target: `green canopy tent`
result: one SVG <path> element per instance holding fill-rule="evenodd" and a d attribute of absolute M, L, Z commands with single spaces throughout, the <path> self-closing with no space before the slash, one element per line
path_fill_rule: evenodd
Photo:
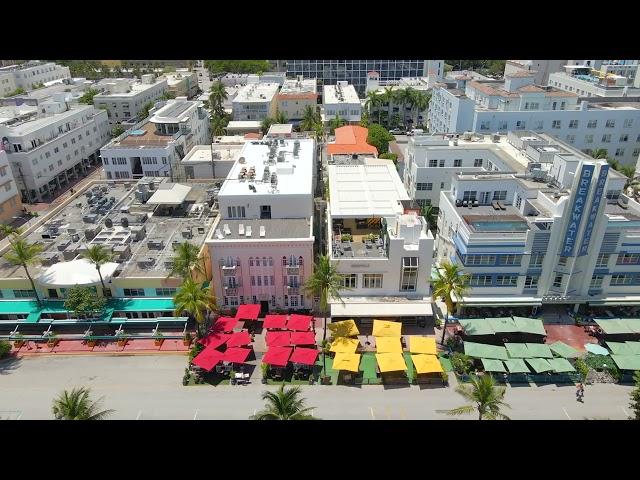
<path fill-rule="evenodd" d="M 530 369 L 526 365 L 523 359 L 513 359 L 505 360 L 504 363 L 508 369 L 509 373 L 530 373 Z"/>
<path fill-rule="evenodd" d="M 615 342 L 607 341 L 606 343 L 611 353 L 618 355 L 634 355 L 636 354 L 633 348 L 625 342 Z"/>
<path fill-rule="evenodd" d="M 519 332 L 534 334 L 545 336 L 546 332 L 542 320 L 530 318 L 514 316 L 513 319 L 517 327 Z"/>
<path fill-rule="evenodd" d="M 596 322 L 596 323 L 602 330 L 605 334 L 625 334 L 634 333 L 634 330 L 629 326 L 625 320 L 617 318 L 605 319 L 601 319 L 597 318 L 593 320 Z"/>
<path fill-rule="evenodd" d="M 485 372 L 502 372 L 506 373 L 507 372 L 501 360 L 489 359 L 483 358 L 481 359 Z"/>
<path fill-rule="evenodd" d="M 629 348 L 632 352 L 632 354 L 639 355 L 640 355 L 640 342 L 632 341 L 628 341 L 624 343 L 629 347 Z"/>
<path fill-rule="evenodd" d="M 495 332 L 490 324 L 483 319 L 458 319 L 459 323 L 464 329 L 465 334 L 470 336 L 487 335 L 491 335 L 495 334 Z"/>
<path fill-rule="evenodd" d="M 508 359 L 508 353 L 504 347 L 470 342 L 464 342 L 464 351 L 466 355 L 478 358 L 490 358 L 504 360 Z"/>
<path fill-rule="evenodd" d="M 576 370 L 567 359 L 563 358 L 554 358 L 547 360 L 548 362 L 556 373 L 574 372 Z"/>
<path fill-rule="evenodd" d="M 505 343 L 505 348 L 506 348 L 510 358 L 530 358 L 532 355 L 529 354 L 526 344 L 522 343 Z"/>
<path fill-rule="evenodd" d="M 545 359 L 541 358 L 530 358 L 525 361 L 533 368 L 536 373 L 542 373 L 554 370 L 549 362 Z"/>
<path fill-rule="evenodd" d="M 486 318 L 485 321 L 489 323 L 493 329 L 495 333 L 515 333 L 519 331 L 518 327 L 514 321 L 511 317 L 502 317 L 500 318 Z"/>
<path fill-rule="evenodd" d="M 549 345 L 550 350 L 554 353 L 558 355 L 563 358 L 577 358 L 580 354 L 580 352 L 572 347 L 560 341 L 558 341 Z"/>
<path fill-rule="evenodd" d="M 640 355 L 615 355 L 610 355 L 614 361 L 620 370 L 640 370 Z"/>
<path fill-rule="evenodd" d="M 640 319 L 636 318 L 630 319 L 632 318 L 626 318 L 628 319 L 623 319 L 623 320 L 629 329 L 634 333 L 640 333 Z"/>
<path fill-rule="evenodd" d="M 544 344 L 527 343 L 526 345 L 529 357 L 534 358 L 532 357 L 539 358 L 553 358 L 553 354 L 548 346 Z"/>

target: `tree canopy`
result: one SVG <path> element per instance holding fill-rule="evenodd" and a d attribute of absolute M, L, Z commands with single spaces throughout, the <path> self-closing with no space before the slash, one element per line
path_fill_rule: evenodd
<path fill-rule="evenodd" d="M 204 64 L 211 74 L 218 75 L 229 73 L 258 74 L 269 70 L 269 62 L 265 60 L 205 60 Z"/>
<path fill-rule="evenodd" d="M 388 148 L 389 142 L 394 140 L 394 136 L 386 129 L 382 126 L 378 124 L 373 124 L 369 126 L 368 132 L 367 143 L 377 148 L 379 154 L 383 154 L 388 152 Z"/>
<path fill-rule="evenodd" d="M 94 96 L 95 96 L 100 93 L 97 89 L 89 88 L 84 94 L 84 95 L 79 98 L 78 102 L 83 104 L 92 105 Z"/>
<path fill-rule="evenodd" d="M 97 296 L 95 290 L 89 287 L 81 286 L 76 285 L 69 290 L 64 305 L 66 309 L 74 313 L 77 318 L 94 318 L 100 316 L 104 310 L 106 303 L 106 298 Z"/>

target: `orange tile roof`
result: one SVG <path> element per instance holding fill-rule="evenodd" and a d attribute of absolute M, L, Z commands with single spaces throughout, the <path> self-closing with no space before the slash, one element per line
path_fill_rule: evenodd
<path fill-rule="evenodd" d="M 335 129 L 335 135 L 336 139 L 334 143 L 327 145 L 327 151 L 329 155 L 344 154 L 365 154 L 369 153 L 377 156 L 378 152 L 376 148 L 366 142 L 368 134 L 368 129 L 360 126 L 345 126 Z"/>
<path fill-rule="evenodd" d="M 309 92 L 311 93 L 281 93 L 277 95 L 277 100 L 317 100 L 317 94 Z"/>

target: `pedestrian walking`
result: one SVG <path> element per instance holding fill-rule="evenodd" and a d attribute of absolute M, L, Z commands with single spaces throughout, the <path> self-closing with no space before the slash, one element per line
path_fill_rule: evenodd
<path fill-rule="evenodd" d="M 584 392 L 584 386 L 582 383 L 578 383 L 577 385 L 576 394 L 576 400 L 582 403 L 583 402 Z"/>

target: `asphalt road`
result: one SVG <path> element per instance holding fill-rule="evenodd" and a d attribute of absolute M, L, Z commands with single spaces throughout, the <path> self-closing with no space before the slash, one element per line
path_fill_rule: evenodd
<path fill-rule="evenodd" d="M 0 419 L 51 419 L 51 400 L 63 389 L 83 385 L 91 387 L 96 397 L 104 396 L 104 407 L 117 410 L 112 419 L 246 419 L 264 404 L 259 396 L 266 387 L 259 383 L 243 386 L 181 386 L 181 379 L 186 363 L 186 357 L 181 355 L 123 356 L 53 356 L 25 358 L 21 360 L 0 362 Z M 323 419 L 397 420 L 422 419 L 448 419 L 441 411 L 464 404 L 452 387 L 446 388 L 421 389 L 416 386 L 388 389 L 381 386 L 347 387 L 316 386 L 303 386 L 308 405 L 315 407 L 314 414 Z M 505 401 L 513 407 L 505 412 L 513 419 L 556 419 L 560 420 L 592 418 L 609 419 L 626 419 L 629 414 L 628 409 L 630 386 L 596 385 L 586 387 L 584 405 L 575 401 L 575 387 L 548 385 L 537 387 L 508 387 Z"/>

